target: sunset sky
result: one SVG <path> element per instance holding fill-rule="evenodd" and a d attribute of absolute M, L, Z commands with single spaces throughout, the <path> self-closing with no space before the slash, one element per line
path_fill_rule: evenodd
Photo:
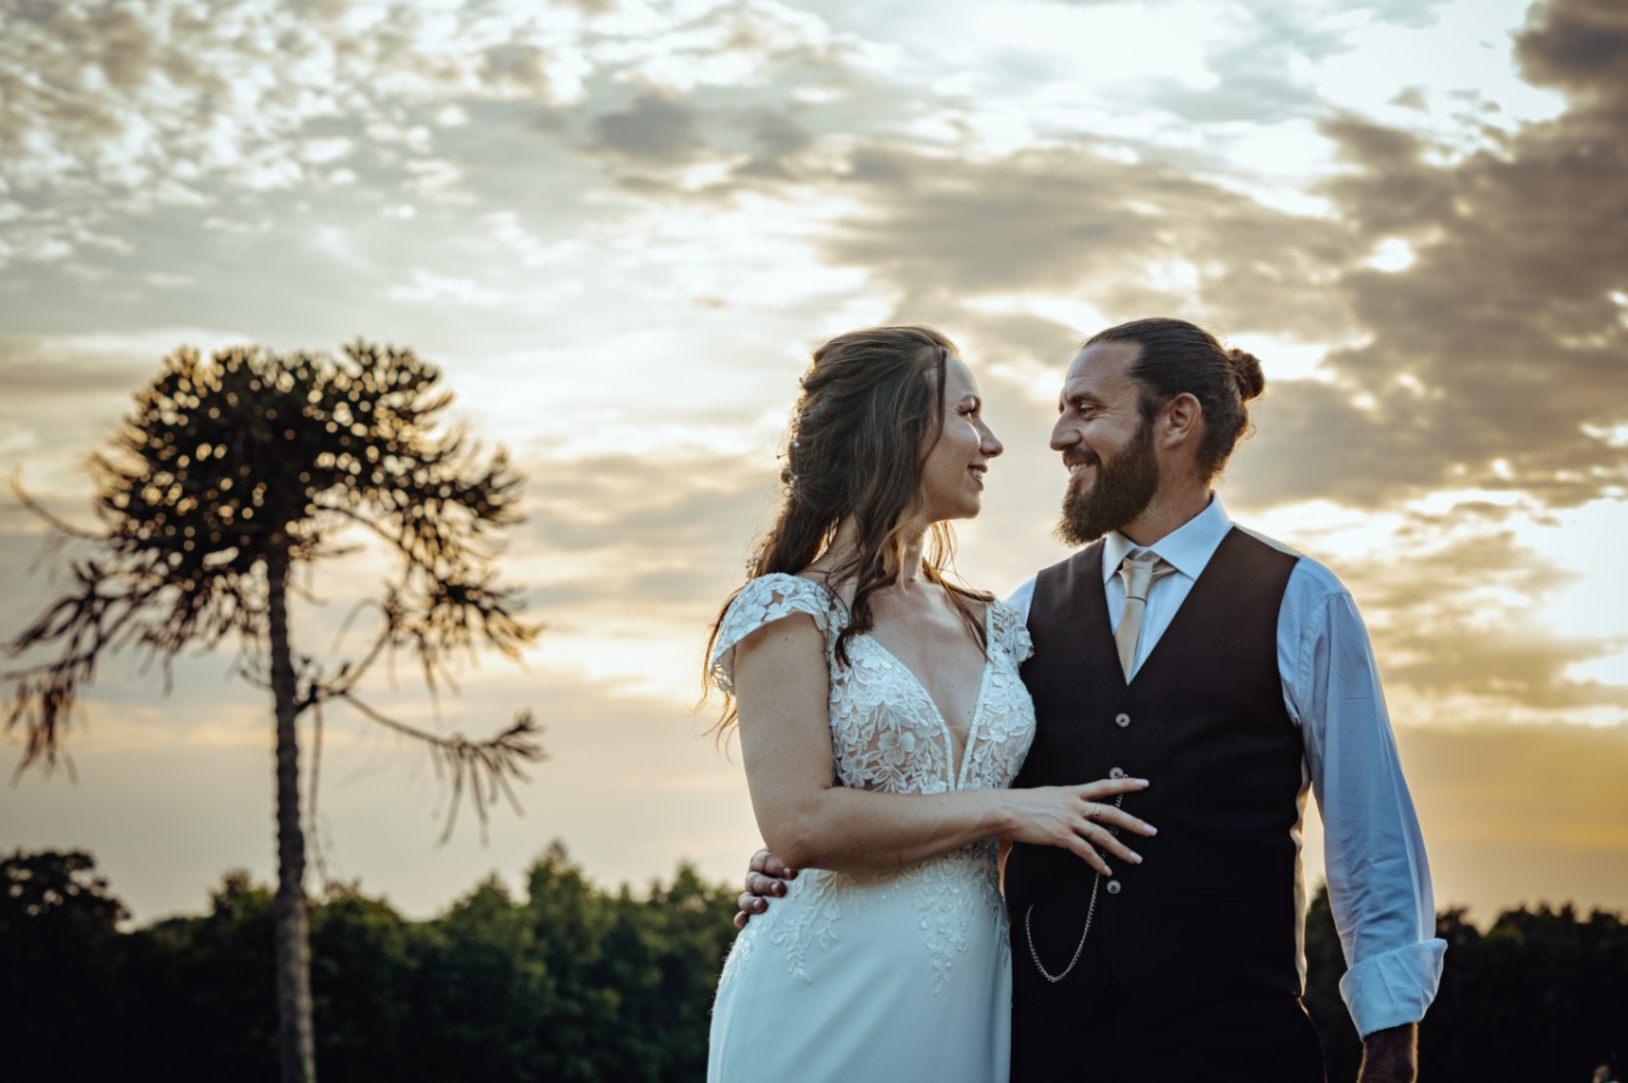
<path fill-rule="evenodd" d="M 773 510 L 788 409 L 813 345 L 862 324 L 922 321 L 948 332 L 978 376 L 1005 455 L 992 467 L 983 517 L 959 529 L 963 577 L 1004 594 L 1065 552 L 1050 535 L 1066 476 L 1046 442 L 1063 369 L 1083 336 L 1117 321 L 1156 313 L 1193 319 L 1262 358 L 1269 386 L 1220 490 L 1234 518 L 1327 562 L 1351 588 L 1372 632 L 1443 906 L 1466 905 L 1483 922 L 1504 906 L 1550 899 L 1628 910 L 1628 7 L 1612 0 L 1198 0 L 881 3 L 856 0 L 484 0 L 476 3 L 0 2 L 0 467 L 70 521 L 91 525 L 84 457 L 109 439 L 137 390 L 179 344 L 333 350 L 358 336 L 410 346 L 443 367 L 459 421 L 513 452 L 527 477 L 525 512 L 500 567 L 548 627 L 524 668 L 485 658 L 436 721 L 410 664 L 373 694 L 403 717 L 476 735 L 533 707 L 550 757 L 521 791 L 525 816 L 497 808 L 485 847 L 471 819 L 437 849 L 445 796 L 424 753 L 337 707 L 328 711 L 318 832 L 326 871 L 427 917 L 493 869 L 510 882 L 555 837 L 605 886 L 670 876 L 681 858 L 734 882 L 758 840 L 739 764 L 715 750 L 695 703 L 705 631 Z M 90 848 L 139 921 L 200 908 L 226 868 L 273 874 L 271 736 L 268 698 L 229 676 L 230 651 L 182 660 L 173 694 L 132 656 L 104 667 L 67 740 L 79 782 L 32 772 L 0 791 L 0 848 Z M 62 559 L 40 559 L 43 529 L 7 495 L 0 505 L 0 637 L 10 639 L 62 585 Z M 389 573 L 386 553 L 367 550 L 317 572 L 295 615 L 296 650 L 331 654 L 339 621 Z M 1321 880 L 1320 827 L 1308 830 L 1308 879 Z"/>

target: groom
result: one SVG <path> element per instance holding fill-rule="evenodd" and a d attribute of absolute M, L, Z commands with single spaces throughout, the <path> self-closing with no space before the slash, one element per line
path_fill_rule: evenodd
<path fill-rule="evenodd" d="M 1396 752 L 1366 633 L 1349 594 L 1323 566 L 1233 526 L 1212 489 L 1264 384 L 1258 361 L 1183 320 L 1144 319 L 1110 328 L 1089 339 L 1068 369 L 1050 442 L 1070 472 L 1059 534 L 1082 549 L 1021 587 L 1010 601 L 1025 614 L 1037 651 L 1022 673 L 1037 708 L 1037 734 L 1016 786 L 1061 785 L 1128 774 L 1153 780 L 1150 789 L 1124 798 L 1125 808 L 1160 828 L 1159 836 L 1136 842 L 1146 861 L 1102 877 L 1064 849 L 1017 845 L 1004 868 L 1014 967 L 1012 1083 L 1074 1078 L 1130 1083 L 1186 1080 L 1310 1083 L 1324 1079 L 1320 1042 L 1301 1004 L 1304 900 L 1298 836 L 1307 789 L 1315 791 L 1324 820 L 1330 900 L 1349 966 L 1340 988 L 1365 1046 L 1361 1083 L 1406 1083 L 1416 1077 L 1415 1028 L 1435 994 L 1445 944 L 1433 937 L 1433 899 L 1423 846 Z M 760 851 L 747 885 L 753 896 L 780 894 L 778 863 Z M 764 901 L 743 896 L 743 910 L 758 912 Z"/>

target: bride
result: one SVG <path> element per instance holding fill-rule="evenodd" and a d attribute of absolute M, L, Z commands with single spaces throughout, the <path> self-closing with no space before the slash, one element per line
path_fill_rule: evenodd
<path fill-rule="evenodd" d="M 743 929 L 723 968 L 712 1018 L 708 1079 L 1005 1081 L 1008 1074 L 1011 982 L 1008 939 L 996 865 L 997 838 L 1066 848 L 1107 875 L 1103 851 L 1127 862 L 1141 861 L 1110 829 L 1152 834 L 1149 826 L 1104 801 L 1147 784 L 1133 778 L 1065 787 L 1009 790 L 1035 732 L 1033 708 L 1018 671 L 1033 648 L 1019 615 L 991 595 L 951 583 L 946 572 L 953 546 L 947 520 L 977 516 L 988 465 L 1003 449 L 984 419 L 976 380 L 949 340 L 927 327 L 888 327 L 843 334 L 815 350 L 791 428 L 783 507 L 756 555 L 756 575 L 735 594 L 717 620 L 708 649 L 710 682 L 726 696 L 721 733 L 737 725 L 752 804 L 764 841 L 787 864 L 806 871 L 787 883 L 786 897 Z"/>

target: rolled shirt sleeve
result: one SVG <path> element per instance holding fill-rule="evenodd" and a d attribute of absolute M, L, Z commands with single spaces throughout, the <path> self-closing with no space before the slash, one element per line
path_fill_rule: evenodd
<path fill-rule="evenodd" d="M 1434 901 L 1428 864 L 1417 818 L 1401 768 L 1368 635 L 1350 594 L 1336 583 L 1302 611 L 1304 622 L 1297 637 L 1282 636 L 1283 647 L 1297 640 L 1299 647 L 1286 697 L 1290 711 L 1302 728 L 1308 769 L 1325 828 L 1325 855 L 1331 909 L 1348 967 L 1339 989 L 1360 1035 L 1420 1021 L 1437 993 L 1446 945 L 1435 933 Z"/>

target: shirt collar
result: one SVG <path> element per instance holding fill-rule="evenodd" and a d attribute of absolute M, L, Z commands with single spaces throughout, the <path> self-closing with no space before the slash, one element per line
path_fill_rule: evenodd
<path fill-rule="evenodd" d="M 1136 549 L 1145 549 L 1156 554 L 1189 579 L 1196 580 L 1232 527 L 1232 523 L 1218 496 L 1213 495 L 1204 510 L 1184 524 L 1148 546 L 1139 546 L 1117 530 L 1105 535 L 1103 553 L 1103 579 L 1105 583 L 1115 575 L 1125 557 Z"/>

